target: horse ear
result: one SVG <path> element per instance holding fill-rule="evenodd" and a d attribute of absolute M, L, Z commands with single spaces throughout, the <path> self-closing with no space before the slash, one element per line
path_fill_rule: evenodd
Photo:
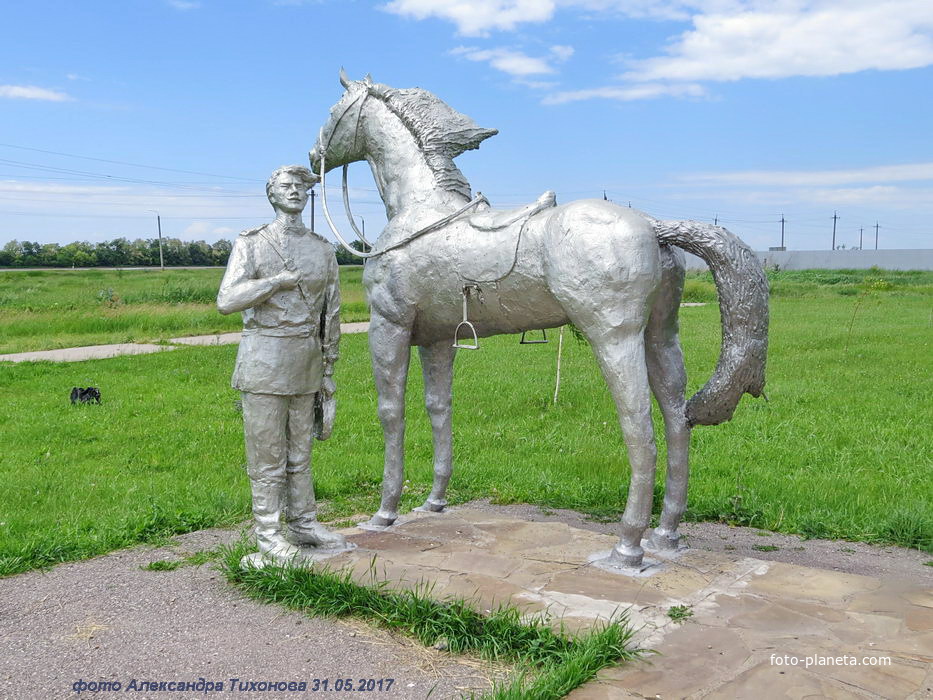
<path fill-rule="evenodd" d="M 473 125 L 468 128 L 463 129 L 451 135 L 453 137 L 448 144 L 450 157 L 456 157 L 468 150 L 472 150 L 477 149 L 484 140 L 498 134 L 498 130 L 481 128 Z"/>
<path fill-rule="evenodd" d="M 368 85 L 372 85 L 373 83 L 373 79 L 371 74 L 367 73 L 363 79 L 363 82 Z"/>
<path fill-rule="evenodd" d="M 347 75 L 343 67 L 341 67 L 339 71 L 339 80 L 341 84 L 345 89 L 349 88 L 350 83 L 351 81 Z"/>
<path fill-rule="evenodd" d="M 498 129 L 480 129 L 481 134 L 480 135 L 479 142 L 483 141 L 486 139 L 496 135 L 499 133 Z"/>
<path fill-rule="evenodd" d="M 489 138 L 498 134 L 499 133 L 497 129 L 493 129 L 477 128 L 471 136 L 469 149 L 474 149 L 479 147 L 480 143 Z"/>

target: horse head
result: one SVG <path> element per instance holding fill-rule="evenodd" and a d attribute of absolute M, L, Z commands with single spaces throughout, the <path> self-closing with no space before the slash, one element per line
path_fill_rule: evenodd
<path fill-rule="evenodd" d="M 361 160 L 366 157 L 364 140 L 361 136 L 361 125 L 365 118 L 364 107 L 370 98 L 380 102 L 403 123 L 414 138 L 420 150 L 430 157 L 451 160 L 465 151 L 477 148 L 482 141 L 498 133 L 498 130 L 478 127 L 471 118 L 458 112 L 428 91 L 418 88 L 399 90 L 373 81 L 369 74 L 361 80 L 351 80 L 341 68 L 339 80 L 345 91 L 340 100 L 331 108 L 328 120 L 322 128 L 317 141 L 309 154 L 313 170 L 319 174 L 322 155 L 327 169 Z"/>
<path fill-rule="evenodd" d="M 341 67 L 339 77 L 340 83 L 346 89 L 340 100 L 331 107 L 328 120 L 320 130 L 318 138 L 309 155 L 313 172 L 320 174 L 321 161 L 324 156 L 326 170 L 364 159 L 363 145 L 358 136 L 359 124 L 363 116 L 363 108 L 367 98 L 372 95 L 381 95 L 387 87 L 373 83 L 370 75 L 365 76 L 362 80 L 351 80 Z"/>

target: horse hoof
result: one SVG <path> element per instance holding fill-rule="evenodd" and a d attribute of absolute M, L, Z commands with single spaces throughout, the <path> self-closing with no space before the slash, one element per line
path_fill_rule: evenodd
<path fill-rule="evenodd" d="M 609 556 L 609 562 L 614 566 L 622 568 L 638 568 L 642 567 L 644 551 L 640 546 L 628 546 L 620 543 L 612 550 Z"/>
<path fill-rule="evenodd" d="M 371 517 L 367 524 L 374 527 L 387 527 L 392 525 L 397 519 L 397 514 L 387 514 L 380 511 Z"/>
<path fill-rule="evenodd" d="M 647 539 L 649 546 L 659 551 L 663 551 L 667 552 L 676 551 L 681 548 L 681 536 L 675 532 L 671 534 L 658 528 L 654 530 Z"/>
<path fill-rule="evenodd" d="M 415 510 L 426 512 L 431 512 L 438 513 L 443 512 L 446 508 L 447 504 L 447 500 L 437 500 L 427 499 L 422 506 L 421 506 Z"/>

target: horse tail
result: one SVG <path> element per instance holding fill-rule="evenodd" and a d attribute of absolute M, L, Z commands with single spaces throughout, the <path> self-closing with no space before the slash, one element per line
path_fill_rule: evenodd
<path fill-rule="evenodd" d="M 713 377 L 687 402 L 686 414 L 689 425 L 714 425 L 730 420 L 744 392 L 756 397 L 763 395 L 767 351 L 769 314 L 768 304 L 769 292 L 768 282 L 761 264 L 750 247 L 724 228 L 694 221 L 661 221 L 653 220 L 659 243 L 674 245 L 702 258 L 711 270 L 719 295 L 722 336 L 720 356 Z"/>

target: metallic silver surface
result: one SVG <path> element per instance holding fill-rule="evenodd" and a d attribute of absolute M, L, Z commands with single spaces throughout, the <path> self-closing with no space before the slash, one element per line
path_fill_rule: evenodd
<path fill-rule="evenodd" d="M 472 190 L 452 159 L 497 132 L 483 129 L 424 89 L 399 90 L 365 80 L 353 81 L 340 74 L 346 92 L 333 108 L 309 157 L 318 172 L 360 160 L 369 162 L 389 220 L 376 242 L 377 255 L 366 259 L 363 278 L 371 308 L 370 345 L 385 443 L 383 502 L 369 524 L 388 527 L 396 520 L 403 481 L 404 399 L 411 345 L 419 346 L 425 382 L 425 399 L 434 439 L 434 483 L 423 509 L 442 511 L 451 470 L 452 332 L 466 316 L 479 337 L 555 327 L 572 322 L 587 336 L 615 402 L 631 465 L 631 483 L 622 522 L 622 535 L 612 554 L 614 563 L 637 568 L 643 559 L 641 540 L 650 518 L 657 455 L 651 418 L 650 391 L 656 396 L 664 418 L 668 450 L 667 488 L 660 523 L 647 539 L 651 546 L 673 550 L 678 544 L 677 528 L 686 504 L 690 425 L 728 420 L 742 392 L 761 393 L 767 340 L 767 283 L 749 248 L 723 229 L 690 222 L 660 222 L 637 211 L 600 200 L 584 200 L 560 206 L 531 205 L 520 215 L 482 211 L 461 217 L 471 203 Z M 687 248 L 707 260 L 714 269 L 723 311 L 723 356 L 712 379 L 688 405 L 685 399 L 686 377 L 678 335 L 677 318 L 684 277 L 684 255 L 667 244 Z"/>
<path fill-rule="evenodd" d="M 368 248 L 372 248 L 372 243 L 366 238 L 364 233 L 358 228 L 351 210 L 348 191 L 348 172 L 349 164 L 343 165 L 342 184 L 343 198 L 346 216 L 354 232 L 359 240 Z M 329 221 L 328 224 L 333 223 Z"/>
<path fill-rule="evenodd" d="M 337 264 L 332 245 L 303 226 L 301 214 L 317 176 L 298 165 L 275 170 L 267 185 L 267 195 L 277 215 L 273 223 L 243 232 L 235 241 L 217 297 L 218 310 L 225 314 L 242 311 L 244 327 L 231 385 L 241 391 L 248 470 L 252 491 L 254 528 L 261 556 L 277 564 L 303 558 L 302 545 L 331 549 L 345 547 L 344 538 L 318 524 L 310 466 L 312 435 L 324 440 L 331 432 L 334 409 L 333 366 L 338 357 L 340 301 Z M 289 539 L 282 533 L 281 520 L 285 518 Z"/>

